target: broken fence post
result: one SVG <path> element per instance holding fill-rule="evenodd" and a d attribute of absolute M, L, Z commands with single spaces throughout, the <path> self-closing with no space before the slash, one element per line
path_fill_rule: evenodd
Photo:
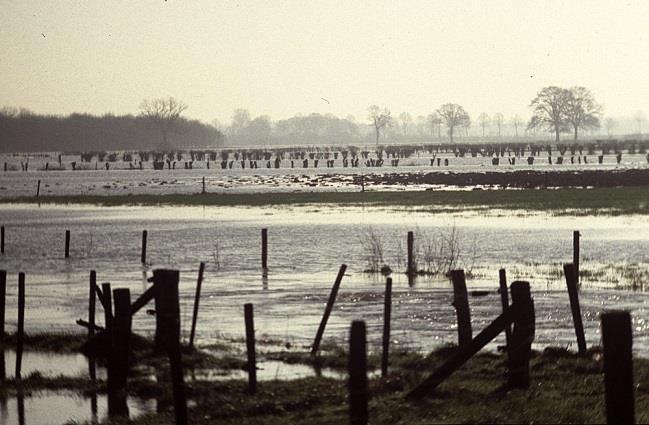
<path fill-rule="evenodd" d="M 366 331 L 365 321 L 353 321 L 351 326 L 350 337 L 350 343 L 349 366 L 348 370 L 349 376 L 349 393 L 350 425 L 366 425 L 368 422 L 368 393 L 367 370 Z"/>
<path fill-rule="evenodd" d="M 458 330 L 458 345 L 461 347 L 465 346 L 471 342 L 472 338 L 471 318 L 464 272 L 463 270 L 453 270 L 451 273 L 454 294 L 453 305 L 456 310 Z"/>
<path fill-rule="evenodd" d="M 564 264 L 564 273 L 566 280 L 572 314 L 577 341 L 578 347 L 578 351 L 580 355 L 585 355 L 587 349 L 584 332 L 579 300 L 577 275 L 574 268 L 574 265 L 570 264 Z"/>
<path fill-rule="evenodd" d="M 256 361 L 254 327 L 253 304 L 248 303 L 244 305 L 245 330 L 246 336 L 247 358 L 247 366 L 249 379 L 248 386 L 248 392 L 251 394 L 255 394 L 257 390 Z"/>
<path fill-rule="evenodd" d="M 347 267 L 345 264 L 342 264 L 333 286 L 322 318 L 318 329 L 316 335 L 313 346 L 312 345 L 311 355 L 314 355 L 318 352 L 320 345 L 326 326 L 329 317 L 332 309 L 343 277 Z"/>
<path fill-rule="evenodd" d="M 391 312 L 392 286 L 392 278 L 387 278 L 386 283 L 384 305 L 384 314 L 383 333 L 382 346 L 383 350 L 382 352 L 381 373 L 382 377 L 386 377 L 388 375 L 389 355 L 390 338 Z"/>
<path fill-rule="evenodd" d="M 499 269 L 499 283 L 501 299 L 502 309 L 504 311 L 509 307 L 508 290 L 506 275 L 505 269 Z M 511 326 L 508 325 L 505 329 L 506 341 L 506 346 L 508 350 L 511 340 Z"/>
<path fill-rule="evenodd" d="M 634 403 L 634 389 L 632 347 L 632 334 L 631 317 L 628 311 L 609 311 L 601 314 L 602 337 L 604 352 L 604 373 L 606 416 L 608 424 L 635 424 Z"/>
<path fill-rule="evenodd" d="M 128 409 L 126 401 L 127 397 L 126 389 L 129 363 L 131 323 L 130 304 L 130 290 L 127 288 L 120 288 L 113 291 L 114 308 L 115 312 L 110 332 L 111 346 L 109 358 L 108 377 L 108 408 L 110 417 L 121 416 L 128 416 Z"/>
<path fill-rule="evenodd" d="M 529 377 L 529 362 L 531 355 L 531 345 L 534 339 L 535 333 L 535 313 L 533 299 L 532 301 L 529 282 L 523 281 L 516 281 L 511 284 L 512 306 L 514 306 L 513 327 L 511 341 L 511 345 L 508 350 L 509 362 L 508 388 L 528 388 L 530 380 Z"/>
<path fill-rule="evenodd" d="M 205 266 L 205 262 L 200 262 L 196 289 L 195 296 L 193 312 L 191 328 L 190 334 L 189 347 L 192 348 L 194 347 L 194 342 L 197 320 L 200 299 L 201 291 Z"/>

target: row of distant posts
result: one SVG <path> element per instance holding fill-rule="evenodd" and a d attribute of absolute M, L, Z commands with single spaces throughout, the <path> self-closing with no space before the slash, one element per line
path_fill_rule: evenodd
<path fill-rule="evenodd" d="M 95 273 L 91 271 L 88 332 L 91 339 L 99 328 L 95 324 L 95 295 L 100 299 L 105 311 L 106 332 L 110 332 L 111 347 L 109 362 L 109 410 L 118 411 L 125 407 L 125 396 L 131 316 L 154 297 L 156 302 L 156 349 L 165 351 L 170 359 L 178 424 L 186 422 L 186 407 L 182 369 L 180 365 L 180 341 L 178 287 L 178 270 L 155 270 L 153 279 L 154 285 L 131 306 L 129 289 L 116 289 L 111 293 L 115 303 L 114 317 L 112 313 L 110 284 L 103 284 L 101 290 L 97 286 Z M 512 306 L 508 302 L 505 270 L 500 270 L 500 285 L 503 314 L 473 339 L 464 272 L 457 269 L 451 273 L 454 291 L 454 304 L 458 318 L 458 339 L 460 351 L 434 374 L 407 395 L 411 398 L 417 398 L 429 392 L 501 332 L 505 331 L 511 368 L 521 371 L 522 375 L 510 374 L 510 386 L 529 386 L 529 346 L 525 343 L 522 350 L 511 350 L 525 341 L 531 343 L 534 331 L 534 310 L 528 283 L 515 281 L 512 285 Z M 619 417 L 633 422 L 633 377 L 631 344 L 632 338 L 629 312 L 602 312 L 602 339 L 604 344 L 607 417 L 610 423 Z M 367 390 L 365 326 L 364 322 L 353 322 L 350 337 L 350 411 L 353 423 L 367 423 Z M 578 297 L 579 231 L 573 233 L 573 264 L 565 264 L 564 269 L 580 354 L 587 354 Z M 253 304 L 245 304 L 244 309 L 249 376 L 249 393 L 255 393 L 257 388 L 253 312 Z M 392 279 L 386 280 L 381 368 L 382 377 L 388 375 Z M 19 273 L 16 376 L 19 381 L 22 361 L 25 299 L 25 274 Z M 312 348 L 312 354 L 317 354 L 327 321 L 347 266 L 342 265 L 333 287 Z M 4 329 L 6 282 L 6 271 L 0 271 L 0 345 L 4 351 Z M 193 345 L 196 318 L 204 267 L 201 262 L 189 345 Z M 412 274 L 414 266 L 414 234 L 408 232 L 408 273 Z M 262 267 L 267 270 L 267 229 L 262 229 Z M 143 231 L 141 261 L 146 262 L 147 231 Z M 69 255 L 70 232 L 66 231 L 66 259 Z M 1 246 L 4 255 L 4 226 L 1 227 Z M 169 290 L 159 291 L 156 282 L 161 282 Z M 5 379 L 4 353 L 0 378 Z"/>

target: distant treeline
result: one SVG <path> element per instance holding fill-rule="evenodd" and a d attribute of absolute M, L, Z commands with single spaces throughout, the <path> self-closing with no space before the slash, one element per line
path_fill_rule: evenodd
<path fill-rule="evenodd" d="M 49 116 L 39 115 L 23 110 L 19 111 L 6 108 L 0 111 L 0 152 L 32 152 L 51 151 L 78 152 L 116 150 L 129 150 L 158 149 L 169 150 L 181 148 L 196 147 L 216 148 L 223 145 L 224 135 L 214 127 L 195 120 L 179 118 L 174 132 L 169 135 L 167 146 L 163 145 L 161 131 L 145 117 L 129 115 L 120 116 L 110 115 L 96 116 L 85 114 L 74 114 L 67 116 Z"/>

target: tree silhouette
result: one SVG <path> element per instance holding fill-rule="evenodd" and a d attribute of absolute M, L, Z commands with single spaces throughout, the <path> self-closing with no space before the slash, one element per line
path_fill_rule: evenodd
<path fill-rule="evenodd" d="M 165 149 L 170 146 L 169 141 L 169 134 L 178 131 L 178 125 L 181 114 L 188 108 L 183 102 L 179 101 L 172 97 L 158 98 L 150 100 L 143 100 L 140 106 L 141 116 L 146 118 L 156 127 L 160 130 L 162 137 L 162 145 Z"/>
<path fill-rule="evenodd" d="M 470 117 L 460 104 L 447 103 L 441 106 L 436 112 L 449 129 L 450 142 L 453 143 L 454 127 L 461 126 L 467 129 L 470 124 Z"/>
<path fill-rule="evenodd" d="M 375 129 L 376 135 L 376 140 L 377 146 L 379 143 L 379 138 L 381 129 L 387 126 L 392 120 L 391 113 L 387 108 L 383 108 L 383 111 L 378 105 L 371 105 L 368 109 L 369 114 L 368 118 L 373 124 Z"/>
<path fill-rule="evenodd" d="M 586 130 L 591 129 L 596 129 L 600 127 L 599 116 L 601 115 L 602 109 L 600 105 L 596 103 L 592 94 L 589 90 L 584 87 L 572 87 L 568 92 L 566 110 L 567 121 L 572 127 L 574 131 L 574 140 L 578 140 L 578 130 L 582 129 Z"/>
<path fill-rule="evenodd" d="M 555 86 L 549 86 L 542 89 L 532 101 L 529 106 L 533 109 L 533 114 L 528 125 L 528 129 L 544 128 L 555 133 L 555 141 L 560 141 L 560 132 L 564 131 L 568 128 L 567 107 L 568 99 L 570 95 L 568 90 Z"/>

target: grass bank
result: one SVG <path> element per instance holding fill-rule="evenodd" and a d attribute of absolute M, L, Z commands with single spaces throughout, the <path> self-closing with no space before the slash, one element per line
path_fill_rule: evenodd
<path fill-rule="evenodd" d="M 93 196 L 53 196 L 6 198 L 0 200 L 0 203 L 74 204 L 107 206 L 142 206 L 165 205 L 201 206 L 262 206 L 327 204 L 331 205 L 354 206 L 412 207 L 417 210 L 434 212 L 470 209 L 490 209 L 494 208 L 514 210 L 547 211 L 557 214 L 611 215 L 632 214 L 649 214 L 649 187 L 620 187 L 609 188 L 577 189 L 573 188 L 555 189 L 435 191 L 330 192 L 257 193 L 205 194 L 143 195 Z"/>

